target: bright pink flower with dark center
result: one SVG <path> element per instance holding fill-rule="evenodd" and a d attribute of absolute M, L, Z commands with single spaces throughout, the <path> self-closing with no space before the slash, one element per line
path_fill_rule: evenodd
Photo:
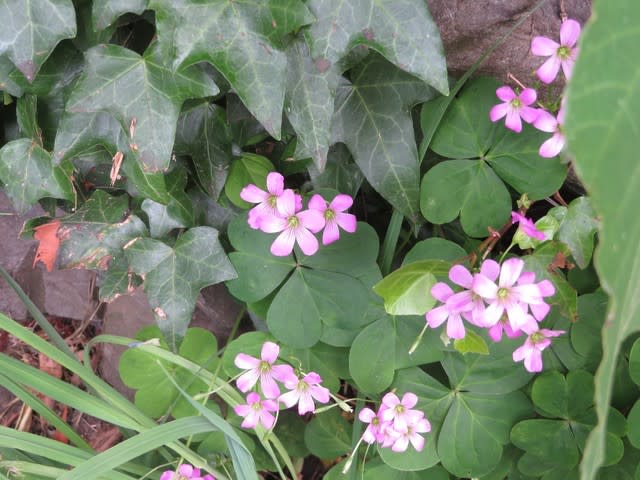
<path fill-rule="evenodd" d="M 328 245 L 338 240 L 340 235 L 339 231 L 339 227 L 349 233 L 356 232 L 357 222 L 355 215 L 344 212 L 352 206 L 354 200 L 349 195 L 343 194 L 339 194 L 328 204 L 322 196 L 315 194 L 310 200 L 308 205 L 310 209 L 318 210 L 325 218 L 325 223 L 322 240 L 323 245 Z"/>
<path fill-rule="evenodd" d="M 160 480 L 215 480 L 214 476 L 207 474 L 201 477 L 201 471 L 199 468 L 195 468 L 191 465 L 187 464 L 183 464 L 178 467 L 177 471 L 166 471 L 161 474 Z"/>
<path fill-rule="evenodd" d="M 566 141 L 562 129 L 564 122 L 564 108 L 562 105 L 557 114 L 557 118 L 547 111 L 541 111 L 539 116 L 534 123 L 534 127 L 544 132 L 553 133 L 553 136 L 544 142 L 539 149 L 539 155 L 545 158 L 551 158 L 557 156 L 563 149 Z"/>
<path fill-rule="evenodd" d="M 319 247 L 318 241 L 313 234 L 321 230 L 325 224 L 325 220 L 322 214 L 318 210 L 310 209 L 296 213 L 295 194 L 290 190 L 285 190 L 279 199 L 277 206 L 279 216 L 272 215 L 262 217 L 259 223 L 259 228 L 266 233 L 274 233 L 281 232 L 271 246 L 271 253 L 277 256 L 288 256 L 292 251 L 296 241 L 305 255 L 312 255 L 316 253 Z"/>
<path fill-rule="evenodd" d="M 247 404 L 234 406 L 234 410 L 237 415 L 244 417 L 244 421 L 240 424 L 244 428 L 255 428 L 259 423 L 268 430 L 274 427 L 276 419 L 271 413 L 278 411 L 278 405 L 276 401 L 269 399 L 261 400 L 260 395 L 255 392 L 250 392 L 246 398 Z"/>
<path fill-rule="evenodd" d="M 281 395 L 278 400 L 282 402 L 289 408 L 298 403 L 298 413 L 302 415 L 315 412 L 315 408 L 314 399 L 321 403 L 328 403 L 330 399 L 329 389 L 320 386 L 322 379 L 316 372 L 310 372 L 301 379 L 294 377 L 289 378 L 284 382 L 286 388 L 290 391 Z"/>
<path fill-rule="evenodd" d="M 522 131 L 522 124 L 521 119 L 528 123 L 533 123 L 536 119 L 539 113 L 538 109 L 529 106 L 536 101 L 537 95 L 534 89 L 526 88 L 518 95 L 508 86 L 502 86 L 496 90 L 497 97 L 504 102 L 493 107 L 490 111 L 490 118 L 493 123 L 506 116 L 505 123 L 506 127 L 518 133 Z"/>
<path fill-rule="evenodd" d="M 539 329 L 537 322 L 528 322 L 521 328 L 528 336 L 524 344 L 513 352 L 513 361 L 518 362 L 524 360 L 526 370 L 533 373 L 542 371 L 543 366 L 542 361 L 542 351 L 548 347 L 551 343 L 550 338 L 559 336 L 567 332 L 559 330 L 557 331 L 546 329 Z"/>
<path fill-rule="evenodd" d="M 279 356 L 279 346 L 272 342 L 265 342 L 262 347 L 260 360 L 252 356 L 242 353 L 237 354 L 234 361 L 235 365 L 239 368 L 248 370 L 235 381 L 239 391 L 246 392 L 252 388 L 260 379 L 260 386 L 263 393 L 267 398 L 277 398 L 280 394 L 280 390 L 275 380 L 283 382 L 291 378 L 296 378 L 293 369 L 290 365 L 273 365 Z"/>
<path fill-rule="evenodd" d="M 546 239 L 546 237 L 544 233 L 538 230 L 533 221 L 525 216 L 516 211 L 511 213 L 512 220 L 512 224 L 519 223 L 519 227 L 526 236 L 542 241 Z"/>
<path fill-rule="evenodd" d="M 549 57 L 545 62 L 536 72 L 539 79 L 543 82 L 547 84 L 551 83 L 556 77 L 560 69 L 562 69 L 567 80 L 571 77 L 573 67 L 579 50 L 576 46 L 581 30 L 580 25 L 576 20 L 568 19 L 562 23 L 560 30 L 560 44 L 546 37 L 539 36 L 532 38 L 531 51 L 533 55 Z"/>

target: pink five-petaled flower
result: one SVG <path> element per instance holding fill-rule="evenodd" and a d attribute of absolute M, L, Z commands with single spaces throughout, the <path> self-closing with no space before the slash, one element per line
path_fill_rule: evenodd
<path fill-rule="evenodd" d="M 488 305 L 482 315 L 484 324 L 489 327 L 495 325 L 506 311 L 513 332 L 520 330 L 527 321 L 527 311 L 529 305 L 538 305 L 546 303 L 541 298 L 552 291 L 546 283 L 541 288 L 539 284 L 534 284 L 531 280 L 530 272 L 526 272 L 526 282 L 518 282 L 524 266 L 524 261 L 518 258 L 511 258 L 502 263 L 498 284 L 481 273 L 474 275 L 473 290 L 487 301 Z"/>
<path fill-rule="evenodd" d="M 484 327 L 481 321 L 485 306 L 483 299 L 472 290 L 473 282 L 473 276 L 468 269 L 461 265 L 454 265 L 449 271 L 449 279 L 454 283 L 466 289 L 448 297 L 446 301 L 447 307 L 451 310 L 461 312 L 464 318 L 477 326 Z M 481 267 L 481 272 L 489 278 L 495 281 L 498 277 L 500 269 L 499 265 L 495 262 L 484 262 Z"/>
<path fill-rule="evenodd" d="M 519 223 L 519 227 L 525 235 L 531 238 L 542 241 L 546 239 L 546 237 L 544 233 L 538 230 L 533 221 L 525 216 L 517 212 L 512 212 L 511 215 L 512 220 L 512 224 Z"/>
<path fill-rule="evenodd" d="M 423 412 L 411 409 L 417 404 L 418 398 L 414 393 L 408 392 L 403 395 L 401 401 L 396 394 L 392 392 L 388 392 L 382 399 L 382 403 L 379 412 L 383 421 L 392 423 L 395 430 L 399 432 L 405 431 L 408 424 L 415 422 L 416 418 L 424 416 Z"/>
<path fill-rule="evenodd" d="M 497 97 L 504 102 L 491 108 L 489 116 L 493 123 L 506 116 L 505 123 L 506 127 L 516 132 L 521 132 L 522 128 L 521 118 L 528 123 L 533 123 L 536 119 L 539 113 L 539 109 L 528 106 L 536 101 L 537 95 L 534 89 L 526 88 L 517 96 L 510 86 L 502 86 L 496 90 Z"/>
<path fill-rule="evenodd" d="M 562 131 L 562 127 L 564 123 L 564 108 L 562 105 L 556 117 L 543 109 L 534 123 L 534 127 L 544 132 L 553 133 L 553 136 L 547 140 L 540 146 L 539 155 L 545 158 L 552 158 L 559 154 L 564 147 L 565 143 L 565 137 Z"/>
<path fill-rule="evenodd" d="M 214 476 L 207 474 L 201 477 L 201 471 L 199 468 L 195 468 L 191 465 L 187 464 L 181 464 L 176 471 L 166 471 L 161 474 L 160 480 L 215 480 Z"/>
<path fill-rule="evenodd" d="M 315 409 L 314 399 L 321 403 L 328 403 L 330 399 L 329 391 L 327 388 L 320 386 L 322 379 L 316 372 L 310 372 L 301 379 L 294 377 L 289 378 L 284 382 L 286 388 L 290 390 L 279 397 L 279 401 L 282 402 L 289 408 L 298 403 L 298 410 L 299 416 L 309 412 L 313 413 Z"/>
<path fill-rule="evenodd" d="M 375 442 L 382 443 L 385 438 L 385 431 L 389 424 L 382 419 L 380 411 L 376 413 L 372 409 L 364 407 L 359 413 L 358 418 L 364 423 L 369 423 L 361 438 L 367 443 L 372 444 Z"/>
<path fill-rule="evenodd" d="M 315 194 L 310 200 L 308 205 L 310 209 L 318 210 L 323 216 L 325 220 L 325 224 L 322 239 L 323 245 L 328 245 L 339 239 L 339 226 L 348 233 L 352 233 L 356 232 L 357 222 L 356 218 L 353 214 L 343 213 L 353 205 L 353 199 L 349 195 L 343 194 L 339 194 L 328 204 L 322 196 Z"/>
<path fill-rule="evenodd" d="M 463 311 L 447 303 L 447 300 L 454 295 L 453 290 L 445 282 L 438 282 L 431 288 L 431 295 L 437 300 L 444 303 L 440 306 L 432 309 L 425 315 L 427 325 L 432 328 L 436 328 L 446 321 L 447 321 L 446 333 L 449 338 L 459 339 L 464 338 L 466 333 L 462 319 L 462 315 Z M 462 306 L 467 309 L 466 303 Z"/>
<path fill-rule="evenodd" d="M 266 233 L 274 233 L 281 232 L 271 246 L 271 253 L 277 256 L 286 256 L 291 253 L 296 241 L 305 255 L 312 255 L 316 253 L 319 247 L 317 238 L 312 234 L 321 230 L 325 224 L 325 220 L 322 214 L 317 210 L 313 209 L 297 212 L 296 207 L 295 195 L 292 190 L 285 190 L 279 199 L 277 206 L 280 217 L 273 215 L 261 217 L 259 228 Z"/>
<path fill-rule="evenodd" d="M 279 354 L 279 346 L 272 342 L 265 342 L 262 347 L 261 352 L 261 360 L 243 353 L 236 355 L 234 362 L 237 367 L 248 370 L 237 379 L 236 384 L 240 391 L 245 392 L 249 391 L 260 379 L 260 386 L 262 391 L 266 398 L 277 398 L 280 394 L 280 390 L 275 380 L 283 382 L 295 376 L 293 369 L 290 365 L 273 365 Z"/>
<path fill-rule="evenodd" d="M 267 192 L 253 184 L 249 184 L 242 189 L 239 196 L 247 202 L 259 204 L 251 209 L 248 216 L 248 223 L 251 228 L 258 229 L 260 224 L 260 220 L 265 216 L 272 216 L 277 215 L 277 205 L 284 191 L 284 178 L 279 172 L 272 172 L 267 175 L 266 181 L 267 187 Z"/>
<path fill-rule="evenodd" d="M 533 55 L 549 57 L 536 72 L 539 79 L 543 82 L 547 84 L 551 83 L 556 77 L 558 72 L 561 67 L 567 80 L 570 79 L 572 71 L 579 49 L 575 46 L 579 37 L 581 28 L 579 22 L 569 19 L 562 23 L 560 30 L 560 44 L 546 37 L 538 36 L 533 38 L 531 44 L 531 51 Z"/>
<path fill-rule="evenodd" d="M 274 412 L 278 411 L 278 405 L 276 401 L 271 399 L 261 400 L 260 395 L 255 392 L 250 392 L 246 398 L 247 404 L 234 406 L 234 410 L 237 415 L 244 417 L 244 421 L 240 425 L 244 428 L 255 428 L 260 423 L 265 429 L 269 430 L 274 426 L 276 419 L 270 412 Z"/>
<path fill-rule="evenodd" d="M 405 428 L 397 430 L 391 434 L 395 439 L 391 447 L 392 451 L 397 452 L 405 452 L 410 442 L 412 444 L 416 451 L 420 452 L 423 449 L 425 440 L 419 433 L 426 433 L 431 431 L 431 423 L 423 416 L 415 415 L 410 423 L 407 423 Z"/>
<path fill-rule="evenodd" d="M 537 322 L 531 321 L 523 325 L 522 329 L 528 336 L 523 345 L 514 351 L 512 356 L 514 361 L 517 362 L 524 360 L 524 364 L 527 371 L 532 372 L 538 372 L 542 371 L 542 351 L 551 344 L 550 338 L 559 336 L 567 332 L 559 330 L 557 331 L 546 329 L 539 329 Z"/>

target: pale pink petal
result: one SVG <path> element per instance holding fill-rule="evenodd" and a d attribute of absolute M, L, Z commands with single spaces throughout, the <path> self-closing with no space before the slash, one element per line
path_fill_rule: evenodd
<path fill-rule="evenodd" d="M 252 388 L 257 382 L 259 378 L 259 373 L 255 368 L 246 372 L 239 377 L 236 381 L 236 385 L 241 392 L 246 392 Z"/>
<path fill-rule="evenodd" d="M 539 79 L 543 82 L 547 84 L 551 83 L 556 77 L 561 65 L 561 61 L 558 57 L 554 55 L 545 61 L 542 66 L 538 68 L 536 72 Z"/>
<path fill-rule="evenodd" d="M 178 469 L 179 474 L 189 478 L 190 477 L 194 474 L 194 469 L 192 465 L 186 464 L 182 464 Z M 199 471 L 198 469 L 197 476 L 199 476 Z"/>
<path fill-rule="evenodd" d="M 298 414 L 303 415 L 307 413 L 311 413 L 315 411 L 315 405 L 311 396 L 308 391 L 301 393 L 300 398 L 298 404 Z"/>
<path fill-rule="evenodd" d="M 499 87 L 496 91 L 496 96 L 501 100 L 504 102 L 508 102 L 516 98 L 516 95 L 512 88 L 508 86 L 501 86 L 503 87 Z"/>
<path fill-rule="evenodd" d="M 500 303 L 496 301 L 488 305 L 483 314 L 481 318 L 484 325 L 488 327 L 495 325 L 499 321 L 502 316 L 504 312 L 504 307 Z"/>
<path fill-rule="evenodd" d="M 512 355 L 512 358 L 514 362 L 518 362 L 523 360 L 529 353 L 531 349 L 531 347 L 529 347 L 526 342 L 525 344 L 515 350 Z"/>
<path fill-rule="evenodd" d="M 537 284 L 527 283 L 529 284 L 519 284 L 511 288 L 511 292 L 515 294 L 520 302 L 523 302 L 529 304 L 537 304 L 542 302 L 540 289 Z"/>
<path fill-rule="evenodd" d="M 580 25 L 576 20 L 568 19 L 562 23 L 560 30 L 560 38 L 561 44 L 565 46 L 572 47 L 576 44 L 579 37 L 581 29 Z"/>
<path fill-rule="evenodd" d="M 520 93 L 519 98 L 524 105 L 526 106 L 530 105 L 535 102 L 537 98 L 537 94 L 535 90 L 531 88 L 526 88 Z"/>
<path fill-rule="evenodd" d="M 568 80 L 570 79 L 572 75 L 572 71 L 576 60 L 570 57 L 561 61 L 561 66 L 566 79 Z"/>
<path fill-rule="evenodd" d="M 566 333 L 566 331 L 562 330 L 557 330 L 543 329 L 539 331 L 546 337 L 556 337 L 562 335 Z"/>
<path fill-rule="evenodd" d="M 265 410 L 263 410 L 260 415 L 260 422 L 264 428 L 268 430 L 272 429 L 275 424 L 275 418 L 272 414 Z"/>
<path fill-rule="evenodd" d="M 327 388 L 315 385 L 310 387 L 311 394 L 318 402 L 323 403 L 328 403 L 330 400 L 330 393 Z"/>
<path fill-rule="evenodd" d="M 240 198 L 250 203 L 258 203 L 262 202 L 268 198 L 269 194 L 255 185 L 253 184 L 249 184 L 242 189 L 240 193 Z"/>
<path fill-rule="evenodd" d="M 335 218 L 335 220 L 341 228 L 349 233 L 354 233 L 357 228 L 357 219 L 355 215 L 348 213 L 337 212 Z"/>
<path fill-rule="evenodd" d="M 519 113 L 523 120 L 528 123 L 534 123 L 538 117 L 540 110 L 541 109 L 524 106 L 520 108 Z"/>
<path fill-rule="evenodd" d="M 251 409 L 251 410 L 245 418 L 241 424 L 241 427 L 246 428 L 255 428 L 258 423 L 259 419 L 259 415 L 258 414 L 255 410 Z"/>
<path fill-rule="evenodd" d="M 495 283 L 482 273 L 474 275 L 473 284 L 473 291 L 482 297 L 491 300 L 497 298 L 498 287 Z"/>
<path fill-rule="evenodd" d="M 474 308 L 472 292 L 468 290 L 465 290 L 452 295 L 446 300 L 446 305 L 449 310 L 455 312 L 462 312 L 460 311 L 468 312 Z"/>
<path fill-rule="evenodd" d="M 261 359 L 269 363 L 274 363 L 277 359 L 279 354 L 280 348 L 277 344 L 268 341 L 263 344 L 261 351 Z"/>
<path fill-rule="evenodd" d="M 499 275 L 500 271 L 500 267 L 499 263 L 490 259 L 486 259 L 482 264 L 480 269 L 480 273 L 482 274 L 490 280 L 495 282 Z"/>
<path fill-rule="evenodd" d="M 276 382 L 270 374 L 263 374 L 260 378 L 260 386 L 265 398 L 270 399 L 277 398 L 280 394 L 280 390 Z"/>
<path fill-rule="evenodd" d="M 519 278 L 517 283 L 520 284 L 530 284 L 535 282 L 535 272 L 522 272 Z"/>
<path fill-rule="evenodd" d="M 344 194 L 339 194 L 330 202 L 330 208 L 337 212 L 342 212 L 350 208 L 353 204 L 353 199 L 351 196 Z"/>
<path fill-rule="evenodd" d="M 283 394 L 278 398 L 280 402 L 284 403 L 287 408 L 291 408 L 293 406 L 297 403 L 300 396 L 300 393 L 296 390 L 295 389 Z"/>
<path fill-rule="evenodd" d="M 318 194 L 314 194 L 311 198 L 308 203 L 308 207 L 311 209 L 317 210 L 321 212 L 323 212 L 327 209 L 327 205 L 326 201 L 322 196 Z"/>
<path fill-rule="evenodd" d="M 407 437 L 406 435 L 402 435 L 394 442 L 392 447 L 392 451 L 397 452 L 405 452 L 408 447 L 409 442 Z"/>
<path fill-rule="evenodd" d="M 541 296 L 545 297 L 554 295 L 556 290 L 552 282 L 548 280 L 545 279 L 538 283 L 537 285 L 541 293 Z"/>
<path fill-rule="evenodd" d="M 409 409 L 413 407 L 417 404 L 418 400 L 418 396 L 411 392 L 408 392 L 404 394 L 402 398 L 402 402 L 401 402 L 404 407 Z"/>
<path fill-rule="evenodd" d="M 279 196 L 283 193 L 284 189 L 284 177 L 280 173 L 276 172 L 272 172 L 267 175 L 266 182 L 268 191 L 273 195 Z"/>
<path fill-rule="evenodd" d="M 249 405 L 238 405 L 234 407 L 234 409 L 235 413 L 240 416 L 246 416 L 252 409 L 253 408 Z"/>
<path fill-rule="evenodd" d="M 495 122 L 500 119 L 504 117 L 510 111 L 510 107 L 507 103 L 504 103 L 493 106 L 489 114 L 491 122 Z"/>
<path fill-rule="evenodd" d="M 439 301 L 444 302 L 453 294 L 453 290 L 446 283 L 442 282 L 438 282 L 432 287 L 430 292 L 433 297 Z"/>
<path fill-rule="evenodd" d="M 560 45 L 556 42 L 546 37 L 537 36 L 532 39 L 531 46 L 531 54 L 538 56 L 548 56 L 555 55 Z"/>
<path fill-rule="evenodd" d="M 295 212 L 301 211 L 303 203 L 302 200 L 302 196 L 298 194 L 296 194 L 294 195 L 295 199 Z"/>
<path fill-rule="evenodd" d="M 499 342 L 502 338 L 503 332 L 503 326 L 502 322 L 497 322 L 496 324 L 489 328 L 487 332 L 489 337 L 495 342 Z"/>
<path fill-rule="evenodd" d="M 315 233 L 319 232 L 325 225 L 325 219 L 322 213 L 321 214 L 318 210 L 311 209 L 296 213 L 296 215 L 300 222 L 303 227 Z"/>
<path fill-rule="evenodd" d="M 535 347 L 535 348 L 541 352 L 551 345 L 551 340 L 547 338 L 546 338 L 536 342 Z"/>
<path fill-rule="evenodd" d="M 418 452 L 422 451 L 425 442 L 424 438 L 420 435 L 416 433 L 413 433 L 409 438 L 410 441 L 413 446 Z"/>
<path fill-rule="evenodd" d="M 519 277 L 521 273 L 524 266 L 524 261 L 518 258 L 511 258 L 503 262 L 500 274 L 499 281 L 499 287 L 509 287 L 515 284 Z"/>
<path fill-rule="evenodd" d="M 556 131 L 558 126 L 558 122 L 555 116 L 549 112 L 541 109 L 537 118 L 534 123 L 534 127 L 542 131 L 551 133 Z"/>
<path fill-rule="evenodd" d="M 247 396 L 246 399 L 248 404 L 250 405 L 261 401 L 260 396 L 258 393 L 254 392 L 250 392 Z"/>
<path fill-rule="evenodd" d="M 260 360 L 252 356 L 242 353 L 240 353 L 235 356 L 234 362 L 235 366 L 241 369 L 252 369 L 258 367 L 260 363 Z"/>
<path fill-rule="evenodd" d="M 447 335 L 451 338 L 455 339 L 459 339 L 464 338 L 466 332 L 460 315 L 454 314 L 450 315 L 447 323 Z"/>
<path fill-rule="evenodd" d="M 174 480 L 175 474 L 175 472 L 170 470 L 163 472 L 160 478 L 160 480 Z"/>
<path fill-rule="evenodd" d="M 295 237 L 299 246 L 305 255 L 310 256 L 314 254 L 318 251 L 319 246 L 317 238 L 313 235 L 310 231 L 303 227 L 299 227 L 295 229 Z"/>
<path fill-rule="evenodd" d="M 564 103 L 564 97 L 562 103 L 561 101 L 561 106 L 557 113 L 557 122 L 560 126 L 564 124 L 565 114 L 566 108 L 565 110 Z"/>
<path fill-rule="evenodd" d="M 506 306 L 507 313 L 510 325 L 514 330 L 518 330 L 522 328 L 526 324 L 528 320 L 526 312 L 523 308 L 521 304 L 516 302 Z"/>
<path fill-rule="evenodd" d="M 263 407 L 265 410 L 275 412 L 279 410 L 279 406 L 277 401 L 273 399 L 265 399 L 262 403 Z"/>
<path fill-rule="evenodd" d="M 288 228 L 288 221 L 284 218 L 271 215 L 266 216 L 262 216 L 259 221 L 259 227 L 263 232 L 268 233 L 274 233 L 281 232 Z"/>
<path fill-rule="evenodd" d="M 522 335 L 522 331 L 519 330 L 515 331 L 511 328 L 510 324 L 508 322 L 503 324 L 504 330 L 504 331 L 509 338 L 516 338 Z"/>
<path fill-rule="evenodd" d="M 315 372 L 310 372 L 304 376 L 302 380 L 309 385 L 322 383 L 322 379 L 320 375 Z"/>
<path fill-rule="evenodd" d="M 401 402 L 397 395 L 393 392 L 389 392 L 383 396 L 382 400 L 382 404 L 387 407 L 384 411 L 385 415 L 383 415 L 383 420 L 388 421 L 392 419 L 394 415 L 393 409 L 401 403 Z"/>
<path fill-rule="evenodd" d="M 296 204 L 295 195 L 292 189 L 287 189 L 277 198 L 277 207 L 278 211 L 282 217 L 287 218 L 294 215 L 296 211 Z"/>
<path fill-rule="evenodd" d="M 429 311 L 426 315 L 426 321 L 430 328 L 436 328 L 440 326 L 449 316 L 450 312 L 446 306 L 440 306 Z"/>
<path fill-rule="evenodd" d="M 542 371 L 543 366 L 542 361 L 542 355 L 540 351 L 534 349 L 530 351 L 528 356 L 524 358 L 524 364 L 527 371 L 534 373 Z"/>
<path fill-rule="evenodd" d="M 471 274 L 468 269 L 461 265 L 454 265 L 449 271 L 449 279 L 456 284 L 463 287 L 468 289 L 472 288 L 473 278 Z"/>
<path fill-rule="evenodd" d="M 507 113 L 505 121 L 505 126 L 510 129 L 518 133 L 522 131 L 522 125 L 521 118 L 519 112 L 510 107 Z"/>
<path fill-rule="evenodd" d="M 270 249 L 271 253 L 276 256 L 287 256 L 292 252 L 293 248 L 296 238 L 295 234 L 291 228 L 288 228 L 281 233 L 276 239 L 273 243 Z"/>
<path fill-rule="evenodd" d="M 284 365 L 276 365 L 272 366 L 271 371 L 273 378 L 281 382 L 285 383 L 285 387 L 288 382 L 297 382 L 297 378 L 292 367 L 289 365 L 282 364 Z"/>
<path fill-rule="evenodd" d="M 340 235 L 338 226 L 336 222 L 332 220 L 327 222 L 324 228 L 322 239 L 323 245 L 328 245 L 338 240 Z"/>
<path fill-rule="evenodd" d="M 365 407 L 359 412 L 358 416 L 359 420 L 365 423 L 371 423 L 372 421 L 376 416 L 376 414 L 372 409 Z"/>

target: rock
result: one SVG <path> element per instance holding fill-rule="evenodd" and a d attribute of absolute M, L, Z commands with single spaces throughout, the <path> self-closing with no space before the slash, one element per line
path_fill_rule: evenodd
<path fill-rule="evenodd" d="M 508 1 L 486 0 L 427 0 L 430 11 L 441 32 L 448 68 L 451 74 L 458 77 L 468 70 L 481 56 L 517 22 L 519 18 L 537 4 L 538 0 L 512 0 Z M 526 85 L 532 85 L 536 82 L 535 71 L 545 60 L 530 54 L 531 38 L 539 35 L 558 40 L 560 21 L 560 0 L 551 0 L 545 4 L 519 26 L 510 36 L 492 55 L 488 57 L 478 72 L 494 76 L 506 81 L 509 71 Z M 564 8 L 568 17 L 576 20 L 583 25 L 590 16 L 591 8 L 591 0 L 564 0 Z"/>

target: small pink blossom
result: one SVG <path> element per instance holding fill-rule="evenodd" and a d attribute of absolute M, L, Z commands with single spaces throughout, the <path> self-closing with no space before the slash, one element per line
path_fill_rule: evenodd
<path fill-rule="evenodd" d="M 195 468 L 191 465 L 187 464 L 183 464 L 178 467 L 177 471 L 166 471 L 161 474 L 160 480 L 215 480 L 214 476 L 207 474 L 203 476 L 201 475 L 201 471 L 199 468 Z"/>
<path fill-rule="evenodd" d="M 447 321 L 446 331 L 449 338 L 460 339 L 465 337 L 465 329 L 462 318 L 463 311 L 447 303 L 447 300 L 453 296 L 454 292 L 446 283 L 438 282 L 431 288 L 431 295 L 444 304 L 432 309 L 425 315 L 427 324 L 431 328 L 436 328 L 446 321 Z M 463 309 L 468 307 L 463 302 Z"/>
<path fill-rule="evenodd" d="M 497 97 L 504 102 L 491 108 L 489 117 L 493 123 L 506 116 L 505 123 L 506 127 L 516 132 L 521 132 L 522 128 L 521 119 L 528 123 L 533 123 L 536 119 L 539 113 L 537 108 L 529 107 L 537 100 L 537 95 L 534 89 L 526 88 L 517 96 L 510 86 L 502 86 L 496 90 Z"/>
<path fill-rule="evenodd" d="M 468 269 L 461 265 L 454 265 L 449 271 L 449 279 L 454 283 L 466 289 L 450 296 L 446 301 L 447 306 L 452 310 L 461 312 L 464 319 L 477 326 L 484 327 L 482 323 L 482 315 L 485 309 L 485 304 L 483 299 L 472 290 L 473 282 L 473 276 Z M 481 265 L 481 272 L 495 281 L 498 277 L 500 269 L 498 262 L 486 261 Z"/>
<path fill-rule="evenodd" d="M 545 234 L 537 229 L 537 228 L 532 220 L 523 215 L 518 212 L 511 212 L 512 224 L 519 223 L 519 227 L 525 235 L 531 238 L 542 241 L 546 239 Z"/>
<path fill-rule="evenodd" d="M 395 439 L 391 447 L 392 451 L 397 452 L 403 452 L 407 450 L 409 443 L 419 452 L 424 448 L 425 441 L 423 436 L 419 435 L 421 433 L 427 433 L 431 431 L 431 424 L 425 417 L 416 417 L 412 422 L 407 424 L 405 428 L 395 430 Z"/>
<path fill-rule="evenodd" d="M 308 205 L 310 209 L 318 210 L 325 218 L 325 223 L 322 240 L 323 245 L 327 245 L 336 241 L 339 239 L 339 227 L 349 233 L 356 232 L 357 222 L 355 215 L 344 212 L 352 206 L 354 200 L 349 195 L 343 194 L 337 195 L 328 205 L 322 196 L 315 194 L 310 200 Z"/>
<path fill-rule="evenodd" d="M 513 352 L 513 361 L 518 362 L 524 360 L 526 370 L 533 373 L 542 371 L 543 366 L 542 361 L 542 351 L 548 347 L 551 343 L 550 338 L 559 336 L 567 332 L 559 330 L 557 331 L 546 329 L 539 329 L 538 324 L 535 322 L 528 322 L 521 328 L 528 336 L 524 344 Z"/>
<path fill-rule="evenodd" d="M 267 430 L 271 429 L 275 424 L 276 418 L 269 412 L 274 412 L 278 411 L 278 405 L 276 401 L 271 399 L 261 400 L 260 395 L 255 392 L 250 392 L 246 398 L 247 404 L 234 406 L 234 410 L 237 415 L 244 417 L 244 421 L 240 424 L 244 428 L 255 428 L 259 423 Z"/>
<path fill-rule="evenodd" d="M 544 142 L 539 149 L 539 155 L 545 158 L 552 158 L 559 154 L 564 147 L 565 143 L 565 137 L 562 129 L 564 122 L 564 108 L 562 105 L 557 114 L 556 118 L 549 112 L 542 110 L 539 116 L 534 123 L 534 127 L 544 132 L 553 133 L 553 136 Z"/>
<path fill-rule="evenodd" d="M 368 408 L 363 408 L 359 413 L 358 417 L 363 423 L 367 423 L 369 424 L 363 434 L 362 439 L 367 443 L 371 444 L 376 442 L 383 443 L 385 436 L 385 430 L 389 424 L 382 419 L 380 411 L 376 413 L 372 410 Z"/>
<path fill-rule="evenodd" d="M 571 18 L 562 23 L 560 30 L 560 44 L 546 37 L 537 36 L 532 39 L 531 46 L 531 51 L 533 55 L 549 57 L 536 72 L 539 79 L 543 82 L 547 84 L 551 83 L 556 77 L 560 69 L 562 69 L 567 80 L 571 77 L 573 67 L 579 50 L 576 46 L 580 33 L 581 28 L 579 23 Z"/>
<path fill-rule="evenodd" d="M 394 392 L 388 392 L 383 398 L 380 410 L 381 416 L 384 422 L 393 422 L 393 428 L 397 431 L 405 431 L 407 424 L 412 422 L 416 415 L 424 415 L 422 412 L 411 409 L 417 404 L 418 398 L 414 393 L 406 392 L 400 400 Z"/>
<path fill-rule="evenodd" d="M 265 342 L 262 347 L 261 354 L 261 360 L 243 353 L 237 354 L 234 361 L 235 365 L 239 368 L 248 370 L 237 379 L 236 384 L 240 391 L 246 392 L 252 388 L 260 379 L 260 386 L 262 391 L 266 398 L 277 398 L 280 394 L 280 390 L 275 380 L 283 382 L 295 376 L 293 369 L 290 365 L 273 365 L 279 356 L 279 346 L 272 342 Z"/>
<path fill-rule="evenodd" d="M 312 209 L 296 212 L 295 194 L 290 190 L 285 190 L 279 200 L 277 207 L 279 216 L 272 215 L 262 217 L 259 224 L 259 228 L 266 233 L 274 233 L 281 232 L 271 246 L 271 253 L 277 256 L 286 256 L 291 253 L 296 241 L 305 255 L 312 255 L 316 253 L 319 247 L 317 239 L 313 234 L 321 230 L 325 224 L 325 220 L 322 214 L 318 210 Z"/>
<path fill-rule="evenodd" d="M 265 216 L 270 216 L 277 215 L 277 205 L 284 191 L 284 177 L 277 172 L 272 172 L 267 175 L 266 184 L 267 182 L 267 192 L 253 184 L 249 184 L 242 189 L 240 193 L 240 198 L 250 203 L 257 203 L 258 205 L 251 209 L 248 216 L 248 222 L 251 228 L 255 229 L 259 228 L 260 219 Z"/>
<path fill-rule="evenodd" d="M 327 388 L 320 386 L 322 379 L 316 372 L 310 372 L 301 379 L 294 377 L 289 378 L 284 382 L 286 388 L 290 390 L 279 397 L 279 401 L 283 402 L 288 409 L 298 403 L 298 413 L 302 415 L 315 412 L 315 408 L 314 399 L 321 403 L 328 403 L 330 400 L 330 394 Z"/>

